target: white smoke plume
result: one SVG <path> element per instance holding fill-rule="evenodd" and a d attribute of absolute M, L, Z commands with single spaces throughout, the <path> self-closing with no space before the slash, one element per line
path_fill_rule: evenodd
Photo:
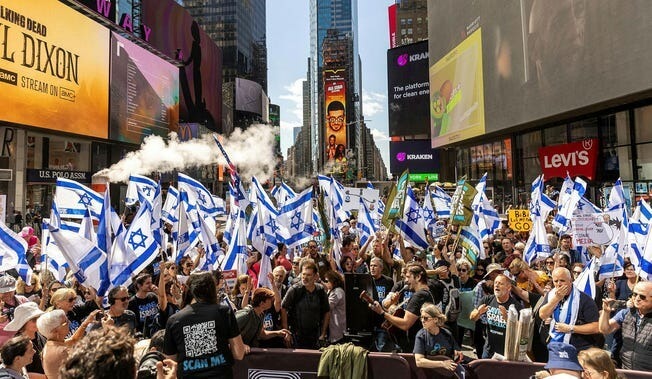
<path fill-rule="evenodd" d="M 150 136 L 145 139 L 139 150 L 127 154 L 122 160 L 108 168 L 101 170 L 93 175 L 106 177 L 111 182 L 128 182 L 130 174 L 148 175 L 155 172 L 162 172 L 183 171 L 189 168 L 217 163 L 226 164 L 226 160 L 215 143 L 211 134 L 204 135 L 200 138 L 182 142 L 178 140 L 176 133 L 170 133 L 168 140 L 158 136 Z M 274 150 L 275 140 L 275 133 L 273 128 L 266 125 L 259 124 L 251 126 L 245 130 L 237 129 L 227 138 L 223 138 L 221 142 L 233 164 L 237 167 L 239 173 L 243 180 L 250 180 L 252 175 L 264 182 L 272 176 L 276 161 Z"/>

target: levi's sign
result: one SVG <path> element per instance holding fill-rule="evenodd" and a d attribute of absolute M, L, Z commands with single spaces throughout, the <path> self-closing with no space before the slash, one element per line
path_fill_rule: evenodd
<path fill-rule="evenodd" d="M 539 157 L 542 170 L 545 177 L 565 177 L 567 173 L 571 176 L 583 176 L 591 180 L 594 179 L 598 155 L 599 143 L 598 139 L 588 139 L 583 141 L 544 147 L 539 148 Z"/>

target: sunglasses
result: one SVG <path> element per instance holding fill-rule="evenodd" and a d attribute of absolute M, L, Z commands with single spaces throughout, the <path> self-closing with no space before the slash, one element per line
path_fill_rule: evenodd
<path fill-rule="evenodd" d="M 421 315 L 420 319 L 422 322 L 426 322 L 432 319 L 432 317 L 422 316 Z"/>
<path fill-rule="evenodd" d="M 573 271 L 573 275 L 574 274 L 578 275 L 582 273 L 582 271 Z"/>
<path fill-rule="evenodd" d="M 632 297 L 634 298 L 638 297 L 641 300 L 645 301 L 647 298 L 647 296 L 639 293 L 633 292 Z"/>
<path fill-rule="evenodd" d="M 554 264 L 554 261 L 547 261 L 544 263 L 549 264 Z"/>
<path fill-rule="evenodd" d="M 465 272 L 469 271 L 465 268 L 463 268 L 458 270 L 461 272 Z"/>
<path fill-rule="evenodd" d="M 122 302 L 128 301 L 129 299 L 129 297 L 122 297 L 118 298 L 114 298 L 114 300 L 118 300 Z"/>
<path fill-rule="evenodd" d="M 71 303 L 75 301 L 77 299 L 73 297 L 69 298 L 66 300 Z"/>
<path fill-rule="evenodd" d="M 329 280 L 327 279 L 323 279 L 323 281 L 321 282 L 325 283 L 329 283 Z"/>

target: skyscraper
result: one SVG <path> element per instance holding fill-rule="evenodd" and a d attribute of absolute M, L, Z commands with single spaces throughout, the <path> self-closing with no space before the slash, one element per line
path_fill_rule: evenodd
<path fill-rule="evenodd" d="M 310 63 L 309 71 L 311 112 L 310 117 L 311 132 L 310 133 L 313 168 L 314 172 L 321 171 L 334 157 L 325 153 L 325 148 L 329 140 L 335 139 L 337 146 L 341 145 L 351 163 L 356 161 L 355 154 L 361 155 L 360 147 L 360 121 L 362 117 L 361 101 L 360 61 L 358 57 L 357 0 L 310 0 Z M 327 115 L 327 103 L 342 103 L 345 113 L 339 118 L 336 126 L 326 122 L 327 117 L 336 117 Z M 353 171 L 357 176 L 357 167 Z"/>

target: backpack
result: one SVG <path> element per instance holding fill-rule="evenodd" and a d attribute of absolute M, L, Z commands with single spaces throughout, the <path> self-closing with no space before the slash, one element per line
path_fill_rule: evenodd
<path fill-rule="evenodd" d="M 445 310 L 445 314 L 448 322 L 456 322 L 461 312 L 461 307 L 460 300 L 459 289 L 455 288 L 448 289 L 449 293 L 449 300 Z"/>

